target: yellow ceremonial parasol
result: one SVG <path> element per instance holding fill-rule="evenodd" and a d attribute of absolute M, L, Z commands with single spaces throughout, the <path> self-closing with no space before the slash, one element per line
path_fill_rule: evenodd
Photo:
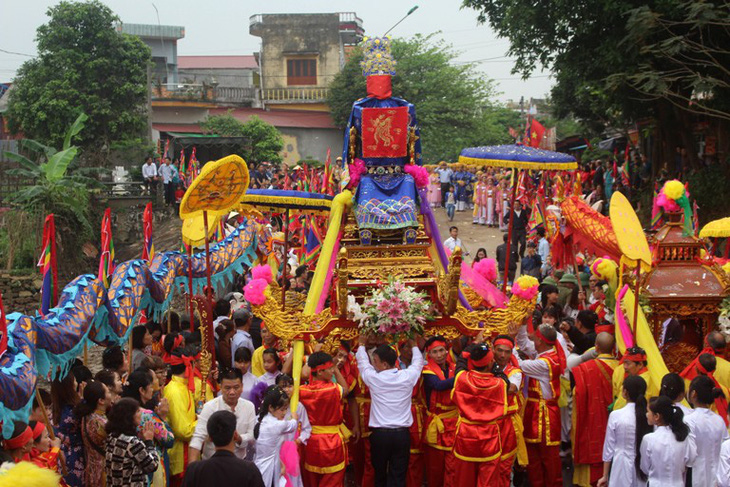
<path fill-rule="evenodd" d="M 249 182 L 249 173 L 245 162 L 239 155 L 230 155 L 216 161 L 205 164 L 201 172 L 189 186 L 181 201 L 179 211 L 180 218 L 184 220 L 183 229 L 183 239 L 188 238 L 188 286 L 191 323 L 194 315 L 192 273 L 192 242 L 202 237 L 205 248 L 207 291 L 206 305 L 212 307 L 213 295 L 210 271 L 209 237 L 214 232 L 219 219 L 238 206 L 239 202 L 247 190 Z M 206 332 L 213 364 L 215 364 L 215 353 L 212 327 L 208 326 Z M 209 217 L 213 217 L 213 225 L 209 224 Z"/>
<path fill-rule="evenodd" d="M 699 238 L 725 238 L 730 237 L 730 217 L 726 217 L 721 219 L 715 220 L 708 223 L 702 228 L 699 234 Z"/>
<path fill-rule="evenodd" d="M 621 267 L 627 264 L 636 267 L 636 277 L 633 322 L 633 333 L 635 337 L 638 317 L 640 281 L 640 275 L 642 267 L 646 273 L 651 270 L 652 260 L 651 252 L 644 232 L 638 217 L 627 198 L 621 192 L 614 192 L 610 202 L 610 219 L 622 255 L 620 261 Z M 624 274 L 620 270 L 619 277 Z"/>
<path fill-rule="evenodd" d="M 210 216 L 216 216 L 226 214 L 236 207 L 248 188 L 249 180 L 249 173 L 245 162 L 239 155 L 230 155 L 214 162 L 208 162 L 187 190 L 180 204 L 179 215 L 182 220 L 205 212 Z"/>
<path fill-rule="evenodd" d="M 205 243 L 206 236 L 210 239 L 215 233 L 216 229 L 221 217 L 219 216 L 214 217 L 210 224 L 206 235 L 203 215 L 202 213 L 195 216 L 184 219 L 182 227 L 182 239 L 185 244 L 194 247 L 199 247 Z"/>

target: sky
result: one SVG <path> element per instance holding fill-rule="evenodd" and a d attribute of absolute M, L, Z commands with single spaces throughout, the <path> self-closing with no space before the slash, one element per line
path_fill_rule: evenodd
<path fill-rule="evenodd" d="M 377 0 L 359 1 L 337 0 L 209 0 L 202 2 L 194 0 L 103 0 L 124 22 L 154 24 L 163 24 L 185 26 L 185 37 L 178 42 L 178 55 L 235 55 L 250 54 L 259 50 L 260 38 L 248 34 L 249 16 L 263 13 L 306 13 L 355 12 L 362 20 L 367 35 L 381 35 L 399 21 L 415 4 L 420 7 L 390 33 L 395 37 L 408 37 L 418 34 L 430 34 L 436 32 L 459 53 L 456 63 L 478 61 L 477 66 L 480 72 L 496 81 L 500 101 L 541 98 L 548 94 L 552 83 L 549 73 L 537 71 L 525 82 L 511 72 L 513 61 L 505 55 L 509 46 L 508 40 L 498 38 L 488 26 L 477 24 L 477 11 L 461 8 L 461 0 Z M 37 27 L 48 21 L 46 13 L 48 7 L 56 4 L 58 0 L 10 0 L 3 5 L 0 21 L 0 82 L 11 81 L 17 69 L 28 57 L 2 51 L 31 55 L 36 54 L 35 35 Z"/>

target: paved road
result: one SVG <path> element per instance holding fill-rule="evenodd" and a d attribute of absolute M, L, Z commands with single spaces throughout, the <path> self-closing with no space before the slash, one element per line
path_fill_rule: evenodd
<path fill-rule="evenodd" d="M 448 219 L 445 209 L 439 208 L 434 209 L 437 223 L 438 224 L 442 242 L 449 236 L 449 228 L 456 225 L 459 229 L 459 235 L 463 243 L 471 255 L 465 259 L 470 263 L 478 248 L 484 247 L 487 251 L 488 257 L 495 258 L 495 251 L 497 246 L 503 242 L 503 233 L 498 228 L 492 228 L 480 225 L 474 225 L 472 222 L 472 210 L 467 210 L 463 212 L 456 212 L 452 223 Z"/>

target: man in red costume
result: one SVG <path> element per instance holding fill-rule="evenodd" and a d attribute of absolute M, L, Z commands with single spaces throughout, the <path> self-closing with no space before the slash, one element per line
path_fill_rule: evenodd
<path fill-rule="evenodd" d="M 504 471 L 511 472 L 516 457 L 520 467 L 515 472 L 515 485 L 521 485 L 521 480 L 525 474 L 524 468 L 528 463 L 527 451 L 524 439 L 523 411 L 524 403 L 524 398 L 522 394 L 523 374 L 518 365 L 517 358 L 513 355 L 514 341 L 509 335 L 499 335 L 494 339 L 493 348 L 495 363 L 499 371 L 506 375 L 508 380 L 508 400 L 509 406 L 507 412 L 511 425 L 504 423 L 505 428 L 511 427 L 515 433 L 515 445 L 503 445 L 502 459 L 500 468 Z"/>
<path fill-rule="evenodd" d="M 455 369 L 454 363 L 448 360 L 447 342 L 442 336 L 434 336 L 427 340 L 425 346 L 427 357 L 427 362 L 423 370 L 423 382 L 428 412 L 425 429 L 425 450 L 426 472 L 429 487 L 448 487 L 453 485 L 454 456 L 452 451 L 458 416 L 458 411 L 451 398 L 451 393 L 454 385 Z"/>
<path fill-rule="evenodd" d="M 531 358 L 527 360 L 518 359 L 519 366 L 528 380 L 527 400 L 524 417 L 524 434 L 529 462 L 527 469 L 531 487 L 558 487 L 563 485 L 560 454 L 561 422 L 558 400 L 560 393 L 560 377 L 566 367 L 566 357 L 558 340 L 556 328 L 547 324 L 542 324 L 534 332 L 527 334 L 525 326 L 520 327 L 516 340 L 522 352 Z"/>
<path fill-rule="evenodd" d="M 694 376 L 695 367 L 700 355 L 707 353 L 716 356 L 716 369 L 714 373 L 714 378 L 723 386 L 730 389 L 730 363 L 724 357 L 726 346 L 726 342 L 724 336 L 718 331 L 712 331 L 705 337 L 705 347 L 691 363 L 680 374 L 683 378 L 691 380 Z"/>
<path fill-rule="evenodd" d="M 348 341 L 342 341 L 334 359 L 335 364 L 340 371 L 348 386 L 345 392 L 347 400 L 343 413 L 345 424 L 352 433 L 352 437 L 348 443 L 348 463 L 354 462 L 354 454 L 357 448 L 360 436 L 359 412 L 355 396 L 355 391 L 358 381 L 358 370 L 356 361 L 354 356 L 351 352 L 351 347 Z"/>
<path fill-rule="evenodd" d="M 603 474 L 603 464 L 602 455 L 606 429 L 608 421 L 609 407 L 613 401 L 612 376 L 618 362 L 614 356 L 615 339 L 610 333 L 602 332 L 596 336 L 595 348 L 598 353 L 597 358 L 586 362 L 573 368 L 571 372 L 574 385 L 573 400 L 573 417 L 572 440 L 575 468 L 573 476 L 573 484 L 585 487 L 596 484 Z"/>
<path fill-rule="evenodd" d="M 342 375 L 334 364 L 331 356 L 323 352 L 315 352 L 309 356 L 308 362 L 311 372 L 309 384 L 300 387 L 300 401 L 306 408 L 312 428 L 311 436 L 306 444 L 303 477 L 304 483 L 310 487 L 334 487 L 343 486 L 347 458 L 346 443 L 349 438 L 349 432 L 343 423 L 342 402 L 347 385 Z M 333 375 L 338 383 L 332 383 Z"/>
<path fill-rule="evenodd" d="M 693 362 L 694 366 L 692 370 L 685 369 L 680 375 L 685 379 L 685 390 L 689 391 L 689 386 L 692 379 L 699 375 L 703 375 L 709 377 L 713 382 L 716 388 L 723 394 L 716 398 L 710 409 L 722 417 L 727 427 L 728 423 L 728 399 L 730 399 L 730 393 L 726 387 L 720 383 L 716 377 L 717 370 L 718 358 L 713 354 L 709 353 L 699 354 L 699 357 Z"/>
<path fill-rule="evenodd" d="M 410 429 L 411 439 L 409 463 L 406 481 L 406 487 L 421 487 L 423 483 L 424 475 L 423 434 L 427 408 L 423 390 L 422 377 L 417 383 L 413 390 L 411 405 L 411 412 L 413 416 L 413 423 Z M 408 348 L 409 341 L 403 340 L 398 343 L 399 353 L 398 367 L 404 369 L 411 365 L 412 358 L 412 350 Z"/>
<path fill-rule="evenodd" d="M 359 486 L 364 487 L 373 487 L 374 483 L 374 470 L 372 464 L 370 450 L 370 442 L 369 438 L 371 434 L 369 427 L 369 422 L 371 406 L 371 399 L 369 390 L 360 377 L 356 361 L 354 364 L 357 380 L 353 392 L 358 412 L 359 436 L 359 440 L 355 444 L 355 450 L 353 455 L 353 459 L 356 481 Z M 378 344 L 378 338 L 373 335 L 368 335 L 366 345 L 366 350 L 370 356 Z"/>
<path fill-rule="evenodd" d="M 514 457 L 515 433 L 508 415 L 508 383 L 506 376 L 498 377 L 491 373 L 494 357 L 487 344 L 470 344 L 458 359 L 456 367 L 457 374 L 453 391 L 452 398 L 459 411 L 459 416 L 453 451 L 455 457 L 453 485 L 462 486 L 493 487 L 510 487 L 511 469 L 501 469 L 502 457 L 510 454 Z M 511 452 L 503 451 L 506 445 L 511 448 Z"/>

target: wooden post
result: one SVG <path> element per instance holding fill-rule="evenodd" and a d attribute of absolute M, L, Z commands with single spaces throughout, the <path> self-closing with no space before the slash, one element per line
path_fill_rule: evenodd
<path fill-rule="evenodd" d="M 516 196 L 516 191 L 519 183 L 520 169 L 514 168 L 515 174 L 513 180 L 513 184 L 509 211 L 508 230 L 508 235 L 505 259 L 504 279 L 503 281 L 502 292 L 505 294 L 509 275 L 509 267 L 511 255 L 514 212 L 514 208 Z"/>
<path fill-rule="evenodd" d="M 186 246 L 188 253 L 188 295 L 189 293 L 188 300 L 190 319 L 190 331 L 193 332 L 194 330 L 194 315 L 193 292 L 193 287 L 192 258 L 193 260 L 192 244 Z M 168 326 L 169 324 L 169 318 L 168 320 Z M 169 333 L 169 326 L 168 331 Z M 169 315 L 169 309 L 168 312 Z"/>

